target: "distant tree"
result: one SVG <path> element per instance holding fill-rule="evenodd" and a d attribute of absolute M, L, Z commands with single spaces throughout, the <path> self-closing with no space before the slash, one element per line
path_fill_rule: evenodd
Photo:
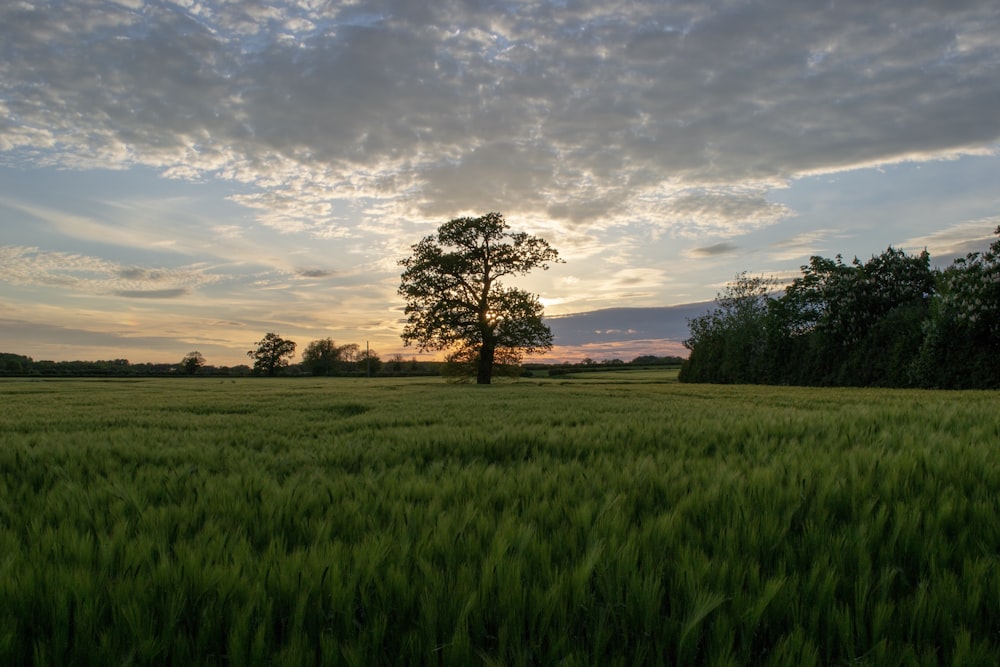
<path fill-rule="evenodd" d="M 190 375 L 196 374 L 200 369 L 206 365 L 206 360 L 200 352 L 196 351 L 192 351 L 183 358 L 180 364 L 181 369 L 186 373 Z"/>
<path fill-rule="evenodd" d="M 357 370 L 359 360 L 362 356 L 362 352 L 360 346 L 354 343 L 349 343 L 340 347 L 340 359 L 339 370 L 346 372 L 353 372 Z"/>
<path fill-rule="evenodd" d="M 662 358 L 652 355 L 641 355 L 634 358 L 629 364 L 636 365 L 653 365 L 662 363 L 666 363 L 660 359 Z"/>
<path fill-rule="evenodd" d="M 392 364 L 391 368 L 393 372 L 402 372 L 404 363 L 404 359 L 403 354 L 397 353 L 392 356 Z"/>
<path fill-rule="evenodd" d="M 367 349 L 359 352 L 356 363 L 359 370 L 367 375 L 375 375 L 381 370 L 383 363 L 375 350 Z"/>
<path fill-rule="evenodd" d="M 338 372 L 343 356 L 343 348 L 336 345 L 331 338 L 320 339 L 309 343 L 302 354 L 302 366 L 313 375 L 334 375 Z"/>
<path fill-rule="evenodd" d="M 399 293 L 405 297 L 407 321 L 402 335 L 405 345 L 416 343 L 421 350 L 450 350 L 464 361 L 472 354 L 475 360 L 477 384 L 491 383 L 498 349 L 506 356 L 549 350 L 553 341 L 552 332 L 542 321 L 542 307 L 537 297 L 523 290 L 504 286 L 500 279 L 523 275 L 536 268 L 548 269 L 548 262 L 559 261 L 558 253 L 544 240 L 522 232 L 512 233 L 500 213 L 489 213 L 481 217 L 453 219 L 412 247 L 412 256 L 399 262 L 403 269 Z"/>
<path fill-rule="evenodd" d="M 257 348 L 247 351 L 247 356 L 254 361 L 254 373 L 262 373 L 268 376 L 274 376 L 282 368 L 288 365 L 289 361 L 294 355 L 297 343 L 281 338 L 277 333 L 267 333 L 263 339 L 257 342 Z"/>
<path fill-rule="evenodd" d="M 32 367 L 34 363 L 30 357 L 11 353 L 0 353 L 0 372 L 10 373 L 15 374 L 29 371 Z"/>
<path fill-rule="evenodd" d="M 638 366 L 645 365 L 679 365 L 685 360 L 681 357 L 671 356 L 641 355 L 631 360 L 630 364 Z"/>

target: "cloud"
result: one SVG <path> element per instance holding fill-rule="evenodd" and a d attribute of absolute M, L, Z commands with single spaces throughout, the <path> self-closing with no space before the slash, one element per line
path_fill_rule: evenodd
<path fill-rule="evenodd" d="M 769 226 L 785 218 L 793 216 L 792 212 L 786 205 L 765 201 L 766 190 L 763 186 L 744 187 L 739 185 L 719 188 L 698 188 L 683 192 L 663 204 L 663 215 L 673 227 L 687 231 L 692 235 L 701 235 L 708 232 L 727 231 L 734 233 L 745 233 L 761 227 Z"/>
<path fill-rule="evenodd" d="M 824 254 L 829 238 L 837 238 L 843 236 L 842 232 L 832 229 L 814 229 L 770 244 L 772 249 L 769 253 L 770 258 L 775 261 L 785 261 L 799 258 L 806 259 L 812 256 Z"/>
<path fill-rule="evenodd" d="M 152 271 L 140 268 L 124 268 L 118 271 L 118 276 L 126 280 L 145 281 L 155 281 L 160 280 L 163 276 L 163 274 L 157 271 Z"/>
<path fill-rule="evenodd" d="M 60 326 L 26 319 L 0 318 L 0 340 L 7 351 L 20 350 L 37 360 L 51 359 L 58 360 L 131 359 L 134 363 L 151 362 L 177 363 L 187 351 L 201 350 L 213 365 L 246 363 L 246 358 L 233 355 L 232 346 L 222 341 L 195 334 L 189 337 L 166 335 L 145 335 L 131 331 L 111 331 L 72 326 Z"/>
<path fill-rule="evenodd" d="M 603 229 L 640 218 L 683 236 L 741 234 L 785 220 L 794 212 L 766 200 L 768 192 L 798 177 L 882 164 L 996 152 L 1000 133 L 1000 50 L 994 38 L 1000 21 L 991 0 L 956 3 L 848 0 L 820 5 L 796 2 L 593 1 L 567 4 L 534 1 L 489 5 L 448 1 L 417 6 L 402 0 L 368 0 L 332 5 L 304 1 L 267 3 L 50 2 L 6 3 L 0 10 L 0 37 L 8 55 L 0 65 L 0 162 L 77 168 L 151 166 L 169 178 L 227 180 L 247 188 L 233 199 L 253 210 L 261 223 L 288 233 L 335 239 L 351 235 L 340 216 L 378 206 L 392 216 L 421 220 L 496 209 L 526 219 L 549 218 L 566 230 Z"/>
<path fill-rule="evenodd" d="M 908 239 L 902 244 L 903 248 L 911 252 L 918 252 L 926 248 L 930 252 L 933 263 L 939 266 L 946 266 L 956 259 L 961 258 L 972 252 L 983 252 L 997 237 L 994 232 L 1000 225 L 1000 215 L 987 218 L 962 222 L 925 236 Z"/>
<path fill-rule="evenodd" d="M 321 269 L 303 269 L 296 272 L 300 277 L 307 278 L 326 278 L 335 275 L 334 272 Z"/>
<path fill-rule="evenodd" d="M 721 242 L 709 246 L 692 249 L 689 254 L 695 257 L 710 257 L 731 254 L 738 250 L 740 246 L 729 242 Z"/>
<path fill-rule="evenodd" d="M 704 313 L 713 303 L 706 302 L 680 306 L 651 308 L 610 308 L 586 312 L 545 318 L 546 323 L 553 332 L 556 344 L 562 346 L 579 346 L 595 340 L 595 333 L 600 342 L 616 342 L 649 339 L 665 339 L 681 342 L 689 336 L 687 321 Z"/>
<path fill-rule="evenodd" d="M 17 246 L 0 246 L 0 263 L 4 268 L 0 280 L 12 285 L 25 286 L 56 287 L 80 293 L 93 295 L 108 294 L 132 298 L 176 298 L 190 293 L 192 289 L 218 282 L 223 277 L 194 267 L 146 269 L 132 266 L 127 267 L 99 258 L 76 253 L 43 251 L 37 248 Z"/>
<path fill-rule="evenodd" d="M 186 288 L 171 288 L 173 289 L 151 290 L 117 290 L 113 293 L 118 296 L 129 298 L 148 299 L 172 299 L 181 297 L 190 294 L 190 290 Z"/>
<path fill-rule="evenodd" d="M 127 340 L 131 343 L 140 345 L 144 342 L 166 342 L 175 343 L 172 339 L 165 338 L 157 339 L 151 338 L 145 339 L 138 339 L 107 331 L 95 331 L 81 328 L 65 327 L 10 318 L 0 319 L 0 325 L 7 336 L 24 338 L 34 340 L 42 344 L 62 345 L 70 337 L 76 344 L 85 347 L 105 347 L 110 348 L 121 347 L 122 343 Z"/>

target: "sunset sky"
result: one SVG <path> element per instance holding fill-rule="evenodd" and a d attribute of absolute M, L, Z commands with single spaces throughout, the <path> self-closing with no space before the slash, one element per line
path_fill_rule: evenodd
<path fill-rule="evenodd" d="M 1000 220 L 1000 10 L 997 0 L 658 1 L 268 1 L 10 0 L 0 4 L 0 351 L 54 360 L 127 358 L 133 362 L 175 362 L 196 349 L 214 366 L 247 363 L 246 351 L 271 330 L 300 344 L 330 336 L 338 343 L 368 343 L 384 357 L 404 350 L 398 262 L 417 241 L 451 218 L 500 210 L 513 228 L 545 237 L 566 261 L 523 281 L 554 316 L 613 308 L 653 308 L 707 301 L 740 270 L 791 278 L 812 254 L 867 258 L 891 245 L 915 252 L 927 247 L 937 265 L 988 245 Z M 604 317 L 592 340 L 557 338 L 553 358 L 678 353 L 682 336 L 609 324 Z"/>

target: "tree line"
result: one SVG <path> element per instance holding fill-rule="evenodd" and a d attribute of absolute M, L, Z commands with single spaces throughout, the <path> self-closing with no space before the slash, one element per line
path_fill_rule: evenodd
<path fill-rule="evenodd" d="M 833 259 L 814 256 L 783 292 L 772 278 L 741 273 L 717 296 L 715 309 L 689 321 L 690 335 L 684 344 L 691 351 L 678 376 L 684 382 L 786 384 L 799 385 L 965 388 L 1000 388 L 1000 237 L 983 252 L 969 253 L 942 270 L 932 268 L 927 250 L 913 256 L 892 247 L 867 261 L 844 262 L 840 255 Z"/>
<path fill-rule="evenodd" d="M 524 365 L 525 372 L 532 374 L 536 372 L 545 373 L 548 377 L 563 376 L 598 371 L 623 371 L 641 369 L 679 368 L 684 361 L 683 357 L 671 356 L 641 355 L 627 361 L 617 358 L 611 358 L 598 361 L 588 358 L 572 363 L 530 363 Z"/>
<path fill-rule="evenodd" d="M 393 374 L 400 374 L 406 371 L 414 373 L 428 369 L 414 359 L 407 362 L 397 353 L 387 365 L 376 352 L 368 348 L 363 349 L 355 343 L 338 345 L 330 338 L 311 341 L 304 349 L 301 362 L 293 366 L 291 362 L 297 347 L 296 343 L 270 331 L 246 354 L 253 362 L 252 372 L 256 374 L 271 376 L 290 372 L 320 376 L 353 375 L 378 375 L 385 368 Z"/>
<path fill-rule="evenodd" d="M 29 356 L 13 353 L 0 353 L 0 376 L 84 376 L 107 377 L 175 375 L 182 371 L 180 363 L 132 363 L 126 359 L 83 361 L 79 360 L 69 361 L 36 360 Z M 206 366 L 199 372 L 221 376 L 237 376 L 251 374 L 250 366 L 242 365 L 233 367 L 223 366 Z"/>
<path fill-rule="evenodd" d="M 254 367 L 244 364 L 233 366 L 213 366 L 199 351 L 193 351 L 176 363 L 132 363 L 125 359 L 86 361 L 37 361 L 27 356 L 11 353 L 0 353 L 0 376 L 90 377 L 187 376 L 241 377 L 255 375 Z M 336 345 L 328 338 L 308 344 L 307 349 L 316 351 L 298 363 L 288 363 L 274 369 L 274 375 L 289 376 L 318 375 L 360 377 L 368 375 L 369 360 L 373 362 L 370 367 L 372 376 L 447 375 L 447 363 L 438 361 L 421 361 L 396 353 L 383 361 L 375 351 L 366 355 L 357 344 Z M 587 358 L 577 362 L 527 363 L 520 368 L 520 376 L 562 376 L 598 370 L 628 370 L 671 367 L 676 368 L 683 364 L 684 358 L 673 356 L 642 355 L 627 361 L 617 358 L 598 360 Z M 263 369 L 258 369 L 257 375 L 267 374 Z"/>
<path fill-rule="evenodd" d="M 389 376 L 438 374 L 440 363 L 406 359 L 399 353 L 384 361 L 373 351 L 362 350 L 357 344 L 336 345 L 330 338 L 309 343 L 300 363 L 291 363 L 291 357 L 286 357 L 269 369 L 266 365 L 213 366 L 198 350 L 189 353 L 178 363 L 132 363 L 125 359 L 86 361 L 63 361 L 35 360 L 28 356 L 11 353 L 0 353 L 0 376 L 85 377 L 192 376 L 241 377 L 256 375 L 284 375 L 291 376 L 306 375 L 353 376 L 378 375 Z M 267 337 L 281 338 L 275 334 L 267 334 L 265 340 L 272 341 Z M 294 347 L 294 341 L 284 341 Z"/>

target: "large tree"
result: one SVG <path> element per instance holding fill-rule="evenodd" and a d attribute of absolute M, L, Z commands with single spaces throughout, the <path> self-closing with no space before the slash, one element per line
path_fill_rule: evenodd
<path fill-rule="evenodd" d="M 544 240 L 521 232 L 511 232 L 501 213 L 489 213 L 477 218 L 464 217 L 451 220 L 440 227 L 437 232 L 412 246 L 413 255 L 399 262 L 403 269 L 399 293 L 405 297 L 407 322 L 402 335 L 405 345 L 415 344 L 422 350 L 452 350 L 452 355 L 473 356 L 478 384 L 490 384 L 497 358 L 507 361 L 522 355 L 551 349 L 553 338 L 551 331 L 542 321 L 543 308 L 536 296 L 524 290 L 503 285 L 501 279 L 524 275 L 536 268 L 548 269 L 548 262 L 559 262 L 558 252 Z"/>
<path fill-rule="evenodd" d="M 257 347 L 247 352 L 248 357 L 254 360 L 254 372 L 274 376 L 278 370 L 288 365 L 290 358 L 294 356 L 296 345 L 293 341 L 284 339 L 275 333 L 267 333 L 263 339 L 257 342 Z"/>

